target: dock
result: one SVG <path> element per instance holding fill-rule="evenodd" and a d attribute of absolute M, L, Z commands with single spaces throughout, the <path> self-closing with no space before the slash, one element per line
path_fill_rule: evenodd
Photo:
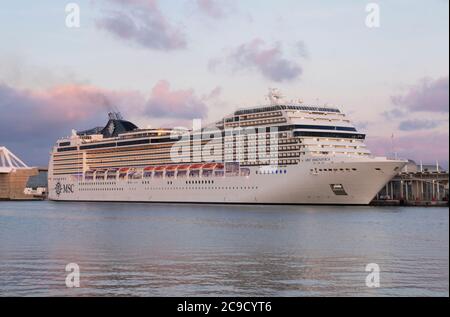
<path fill-rule="evenodd" d="M 409 161 L 405 168 L 388 183 L 378 194 L 371 205 L 382 206 L 406 206 L 443 207 L 448 206 L 449 196 L 449 172 L 436 165 L 418 165 L 413 161 Z"/>

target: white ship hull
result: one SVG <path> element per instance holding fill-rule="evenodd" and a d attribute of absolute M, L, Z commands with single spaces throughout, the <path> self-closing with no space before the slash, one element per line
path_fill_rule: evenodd
<path fill-rule="evenodd" d="M 256 167 L 250 168 L 251 172 L 249 176 L 189 178 L 177 178 L 89 181 L 77 180 L 66 176 L 49 179 L 49 199 L 55 201 L 128 202 L 179 203 L 236 204 L 321 204 L 344 205 L 365 205 L 369 204 L 386 183 L 405 165 L 405 161 L 400 161 L 372 158 L 352 160 L 351 158 L 347 160 L 315 162 L 304 162 L 294 166 L 280 167 L 268 172 Z M 333 189 L 333 185 L 342 186 L 344 192 L 336 193 Z"/>

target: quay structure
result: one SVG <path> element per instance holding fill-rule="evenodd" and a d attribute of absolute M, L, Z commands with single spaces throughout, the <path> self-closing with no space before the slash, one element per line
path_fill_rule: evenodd
<path fill-rule="evenodd" d="M 410 160 L 408 164 L 378 193 L 372 204 L 375 205 L 399 205 L 422 206 L 448 206 L 449 196 L 449 173 L 438 164 L 434 165 L 428 165 L 418 164 Z"/>
<path fill-rule="evenodd" d="M 26 164 L 5 147 L 0 147 L 0 200 L 33 200 L 37 198 L 33 195 L 27 194 L 25 189 L 30 178 L 39 174 L 39 170 L 36 168 L 27 166 Z"/>

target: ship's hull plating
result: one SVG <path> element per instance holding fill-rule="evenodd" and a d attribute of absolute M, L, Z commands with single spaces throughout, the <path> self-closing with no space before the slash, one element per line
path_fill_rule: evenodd
<path fill-rule="evenodd" d="M 128 202 L 181 203 L 242 204 L 325 204 L 348 205 L 365 205 L 369 204 L 386 183 L 405 165 L 404 161 L 366 159 L 360 160 L 313 162 L 305 162 L 295 166 L 279 167 L 272 171 L 253 167 L 249 176 L 194 178 L 165 178 L 161 179 L 86 181 L 78 180 L 67 177 L 49 177 L 49 199 L 56 201 Z M 333 185 L 342 186 L 343 191 L 333 191 Z"/>

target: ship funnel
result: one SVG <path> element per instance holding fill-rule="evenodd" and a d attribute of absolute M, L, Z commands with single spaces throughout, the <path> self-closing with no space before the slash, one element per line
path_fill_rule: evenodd
<path fill-rule="evenodd" d="M 120 112 L 110 112 L 108 115 L 109 119 L 112 120 L 123 120 L 123 118 Z"/>

